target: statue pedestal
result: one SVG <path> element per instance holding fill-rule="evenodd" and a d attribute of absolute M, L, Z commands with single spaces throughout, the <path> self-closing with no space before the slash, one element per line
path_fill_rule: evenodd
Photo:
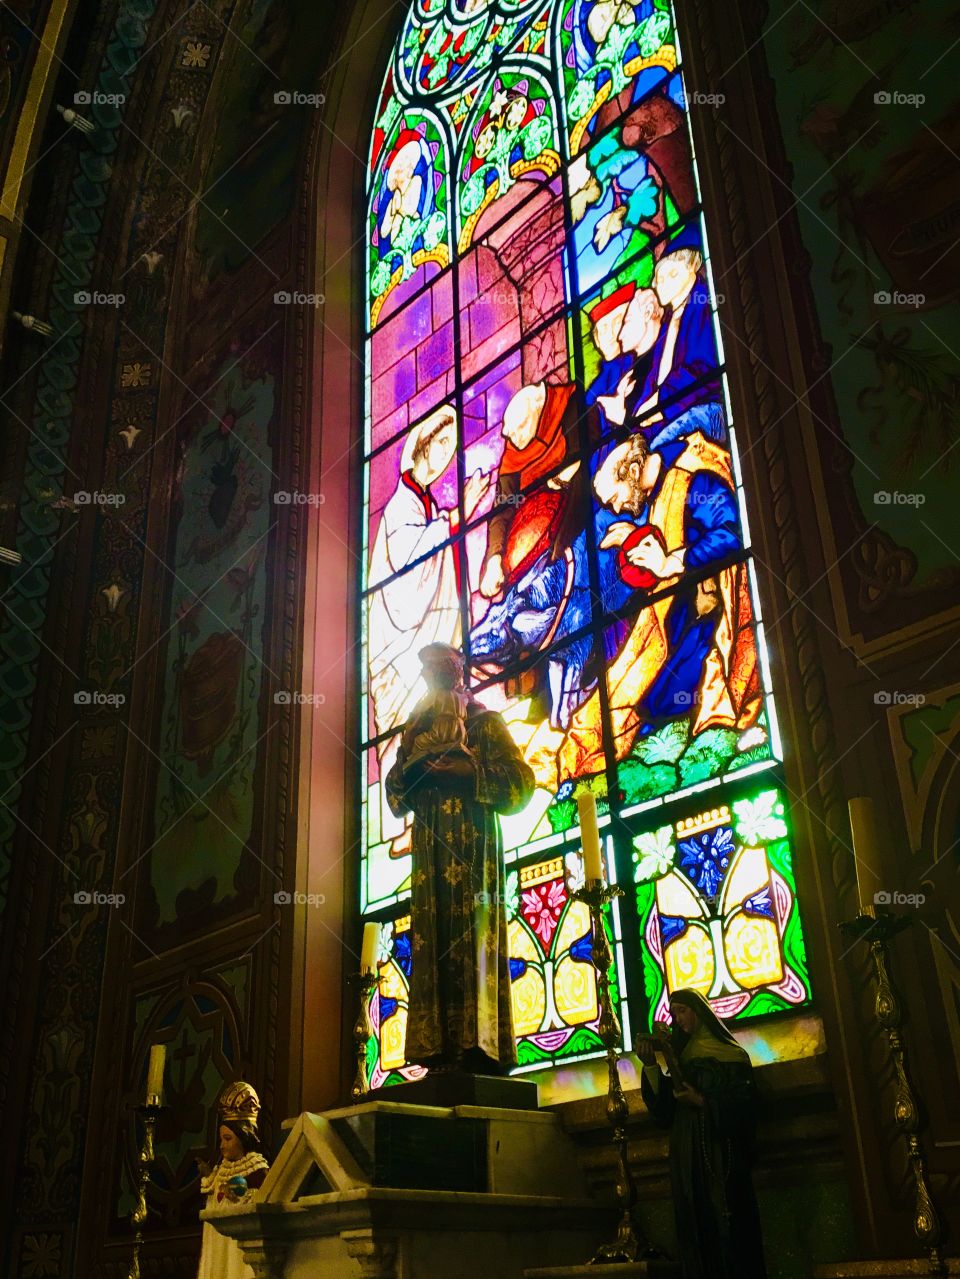
<path fill-rule="evenodd" d="M 587 1264 L 579 1265 L 528 1269 L 523 1272 L 524 1279 L 600 1279 L 638 1279 L 642 1276 L 648 1279 L 680 1279 L 681 1272 L 678 1266 L 672 1261 L 656 1259 L 627 1263 L 593 1265 Z"/>
<path fill-rule="evenodd" d="M 812 1273 L 813 1279 L 916 1279 L 921 1276 L 932 1279 L 930 1267 L 926 1259 L 855 1261 L 816 1266 Z M 960 1275 L 960 1258 L 946 1259 L 947 1275 Z"/>
<path fill-rule="evenodd" d="M 399 1102 L 427 1106 L 453 1107 L 474 1106 L 530 1111 L 536 1111 L 538 1107 L 538 1090 L 536 1084 L 519 1078 L 487 1076 L 458 1071 L 444 1072 L 430 1072 L 421 1079 L 372 1091 L 369 1099 L 394 1103 Z"/>
<path fill-rule="evenodd" d="M 288 1136 L 262 1187 L 250 1201 L 203 1212 L 202 1218 L 238 1242 L 257 1279 L 521 1279 L 527 1269 L 590 1259 L 599 1244 L 612 1236 L 618 1213 L 588 1198 L 573 1146 L 553 1113 L 477 1106 L 435 1107 L 377 1100 L 318 1115 L 306 1113 L 288 1124 Z"/>

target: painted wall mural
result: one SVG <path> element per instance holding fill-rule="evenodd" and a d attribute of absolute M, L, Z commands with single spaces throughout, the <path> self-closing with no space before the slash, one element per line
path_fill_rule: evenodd
<path fill-rule="evenodd" d="M 126 0 L 117 13 L 101 5 L 85 51 L 86 83 L 103 95 L 122 93 L 121 106 L 90 106 L 97 133 L 80 148 L 67 143 L 46 155 L 50 239 L 32 285 L 58 335 L 44 352 L 25 348 L 17 388 L 21 421 L 31 423 L 16 543 L 25 561 L 6 591 L 15 628 L 5 618 L 2 714 L 8 808 L 3 808 L 0 883 L 5 883 L 14 836 L 63 810 L 54 840 L 12 865 L 19 886 L 6 922 L 44 958 L 27 982 L 13 966 L 5 1012 L 23 1026 L 32 1086 L 14 1091 L 9 1137 L 19 1155 L 3 1253 L 12 1275 L 112 1274 L 117 1263 L 103 1252 L 130 1234 L 124 1211 L 134 1148 L 130 1110 L 150 1036 L 166 1037 L 182 1059 L 168 1075 L 183 1124 L 160 1135 L 164 1164 L 151 1188 L 154 1259 L 167 1275 L 194 1274 L 197 1208 L 191 1147 L 212 1142 L 210 1104 L 225 1077 L 254 1069 L 267 1112 L 272 1106 L 277 1048 L 279 945 L 253 911 L 253 805 L 264 793 L 260 693 L 268 601 L 266 556 L 273 511 L 270 474 L 283 343 L 270 291 L 230 287 L 253 320 L 197 333 L 196 363 L 184 369 L 171 352 L 194 319 L 174 271 L 192 192 L 171 181 L 171 168 L 186 172 L 198 140 L 193 128 L 213 84 L 217 51 L 201 22 L 230 22 L 229 5 L 194 11 L 177 41 L 159 38 L 172 30 L 170 11 L 147 0 Z M 192 939 L 230 917 L 237 949 L 205 970 L 198 946 L 191 982 L 176 944 L 192 926 Z M 157 660 L 160 723 L 131 715 L 131 691 L 141 663 Z M 66 712 L 70 733 L 43 746 L 44 770 L 23 768 L 32 725 Z M 127 291 L 122 309 L 85 308 L 74 298 L 78 288 L 97 287 L 96 268 Z M 174 1022 L 157 1022 L 150 998 L 132 1012 L 143 987 L 136 961 L 151 965 L 151 987 L 173 991 Z M 134 93 L 134 72 L 152 130 L 147 145 L 123 126 L 123 108 Z M 68 499 L 81 487 L 122 494 L 117 507 L 83 509 Z M 13 808 L 25 770 L 45 784 L 19 822 Z M 125 898 L 116 908 L 97 908 L 74 897 L 78 887 Z M 283 867 L 285 809 L 271 833 L 271 868 Z M 111 701 L 69 705 L 75 687 L 116 695 Z M 162 762 L 143 747 L 144 773 L 131 767 L 137 737 L 155 744 Z M 154 601 L 169 597 L 166 616 L 141 608 L 148 578 Z M 168 393 L 186 414 L 161 421 L 157 406 Z M 191 859 L 197 872 L 179 880 L 166 858 Z M 97 1044 L 117 1044 L 118 1025 L 126 1051 L 97 1054 Z M 118 838 L 133 809 L 137 840 Z M 249 997 L 255 983 L 266 996 L 254 1014 Z M 282 769 L 275 769 L 276 794 L 285 794 Z M 164 535 L 147 550 L 148 529 Z M 61 596 L 46 598 L 53 579 Z"/>
<path fill-rule="evenodd" d="M 35 51 L 32 33 L 40 29 L 49 6 L 44 0 L 19 0 L 19 3 L 11 5 L 0 13 L 0 173 L 5 173 L 18 120 L 18 108 L 25 85 L 25 77 L 29 73 Z"/>
<path fill-rule="evenodd" d="M 207 1102 L 240 1072 L 243 1048 L 243 1035 L 250 1009 L 250 957 L 246 961 L 203 976 L 186 991 L 176 985 L 170 990 L 142 992 L 133 1005 L 132 1028 L 128 1030 L 138 1094 L 145 1089 L 150 1044 L 164 1043 L 169 1061 L 165 1074 L 165 1103 L 167 1108 L 158 1127 L 155 1145 L 156 1162 L 151 1174 L 151 1217 L 146 1229 L 158 1232 L 189 1223 L 204 1205 L 196 1159 L 205 1158 L 216 1145 L 216 1116 Z M 136 1201 L 135 1169 L 142 1131 L 134 1121 L 125 1125 L 123 1146 L 113 1153 L 116 1192 L 110 1224 L 111 1234 L 121 1239 L 127 1235 L 129 1214 Z"/>
<path fill-rule="evenodd" d="M 323 102 L 316 89 L 318 28 L 315 9 L 307 5 L 276 4 L 275 0 L 253 0 L 237 7 L 226 40 L 221 22 L 214 23 L 215 40 L 223 44 L 220 90 L 212 108 L 217 117 L 205 150 L 201 187 L 210 194 L 197 208 L 192 247 L 198 271 L 191 285 L 197 293 L 256 256 L 266 238 L 288 217 L 296 198 L 296 175 L 304 131 Z"/>
<path fill-rule="evenodd" d="M 211 389 L 185 423 L 175 480 L 176 531 L 171 564 L 175 577 L 165 628 L 170 628 L 166 654 L 157 795 L 149 863 L 155 926 L 161 927 L 221 904 L 257 883 L 256 864 L 248 846 L 252 832 L 255 771 L 262 732 L 260 694 L 263 675 L 268 536 L 276 517 L 270 497 L 272 478 L 272 427 L 275 415 L 274 373 L 266 367 L 269 351 L 239 336 L 214 372 Z"/>
<path fill-rule="evenodd" d="M 814 374 L 830 377 L 845 441 L 857 511 L 851 520 L 844 517 L 841 500 L 833 505 L 838 555 L 857 543 L 843 567 L 855 627 L 871 635 L 944 608 L 946 591 L 960 583 L 955 532 L 955 496 L 960 455 L 960 362 L 954 337 L 960 323 L 960 178 L 956 158 L 960 145 L 960 110 L 952 49 L 960 35 L 960 17 L 948 7 L 899 0 L 882 6 L 814 0 L 783 14 L 771 8 L 764 38 L 794 189 L 800 196 L 796 214 L 812 263 L 812 302 L 832 360 Z"/>

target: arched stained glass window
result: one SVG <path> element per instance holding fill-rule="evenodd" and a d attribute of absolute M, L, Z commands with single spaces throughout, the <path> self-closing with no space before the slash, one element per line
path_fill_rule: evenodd
<path fill-rule="evenodd" d="M 569 895 L 579 870 L 576 796 L 588 788 L 598 800 L 610 875 L 628 890 L 608 919 L 616 957 L 615 986 L 626 1026 L 666 1018 L 669 989 L 694 985 L 727 1017 L 744 1018 L 799 1007 L 810 997 L 779 767 L 780 750 L 737 455 L 737 419 L 729 395 L 677 36 L 667 0 L 414 0 L 387 70 L 373 127 L 368 170 L 362 676 L 362 913 L 383 922 L 379 989 L 373 999 L 372 1083 L 401 1079 L 411 949 L 409 934 L 410 830 L 387 807 L 383 785 L 405 720 L 420 694 L 418 651 L 431 640 L 463 645 L 475 696 L 503 713 L 537 780 L 536 795 L 525 812 L 504 820 L 514 1018 L 521 1064 L 530 1067 L 598 1052 L 598 1010 L 587 911 Z"/>

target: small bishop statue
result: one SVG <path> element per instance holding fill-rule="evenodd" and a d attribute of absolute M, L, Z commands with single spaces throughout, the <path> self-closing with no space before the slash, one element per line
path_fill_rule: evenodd
<path fill-rule="evenodd" d="M 499 714 L 480 705 L 464 687 L 464 660 L 457 648 L 434 642 L 419 652 L 427 690 L 404 729 L 397 760 L 385 779 L 389 806 L 397 816 L 413 811 L 411 917 L 412 965 L 406 1045 L 406 1059 L 430 1069 L 499 1075 L 517 1062 L 512 1024 L 502 843 L 497 815 L 519 812 L 533 796 L 534 778 Z"/>

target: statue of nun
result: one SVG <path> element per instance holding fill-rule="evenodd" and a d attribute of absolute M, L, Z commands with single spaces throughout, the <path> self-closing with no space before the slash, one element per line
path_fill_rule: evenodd
<path fill-rule="evenodd" d="M 671 1073 L 665 1074 L 656 1061 L 655 1036 L 637 1035 L 635 1047 L 643 1066 L 641 1085 L 643 1099 L 657 1123 L 670 1129 L 669 1158 L 677 1235 L 683 1279 L 766 1279 L 760 1218 L 751 1178 L 754 1157 L 757 1101 L 750 1057 L 700 994 L 688 988 L 673 992 L 670 998 L 673 1027 L 666 1055 Z"/>

